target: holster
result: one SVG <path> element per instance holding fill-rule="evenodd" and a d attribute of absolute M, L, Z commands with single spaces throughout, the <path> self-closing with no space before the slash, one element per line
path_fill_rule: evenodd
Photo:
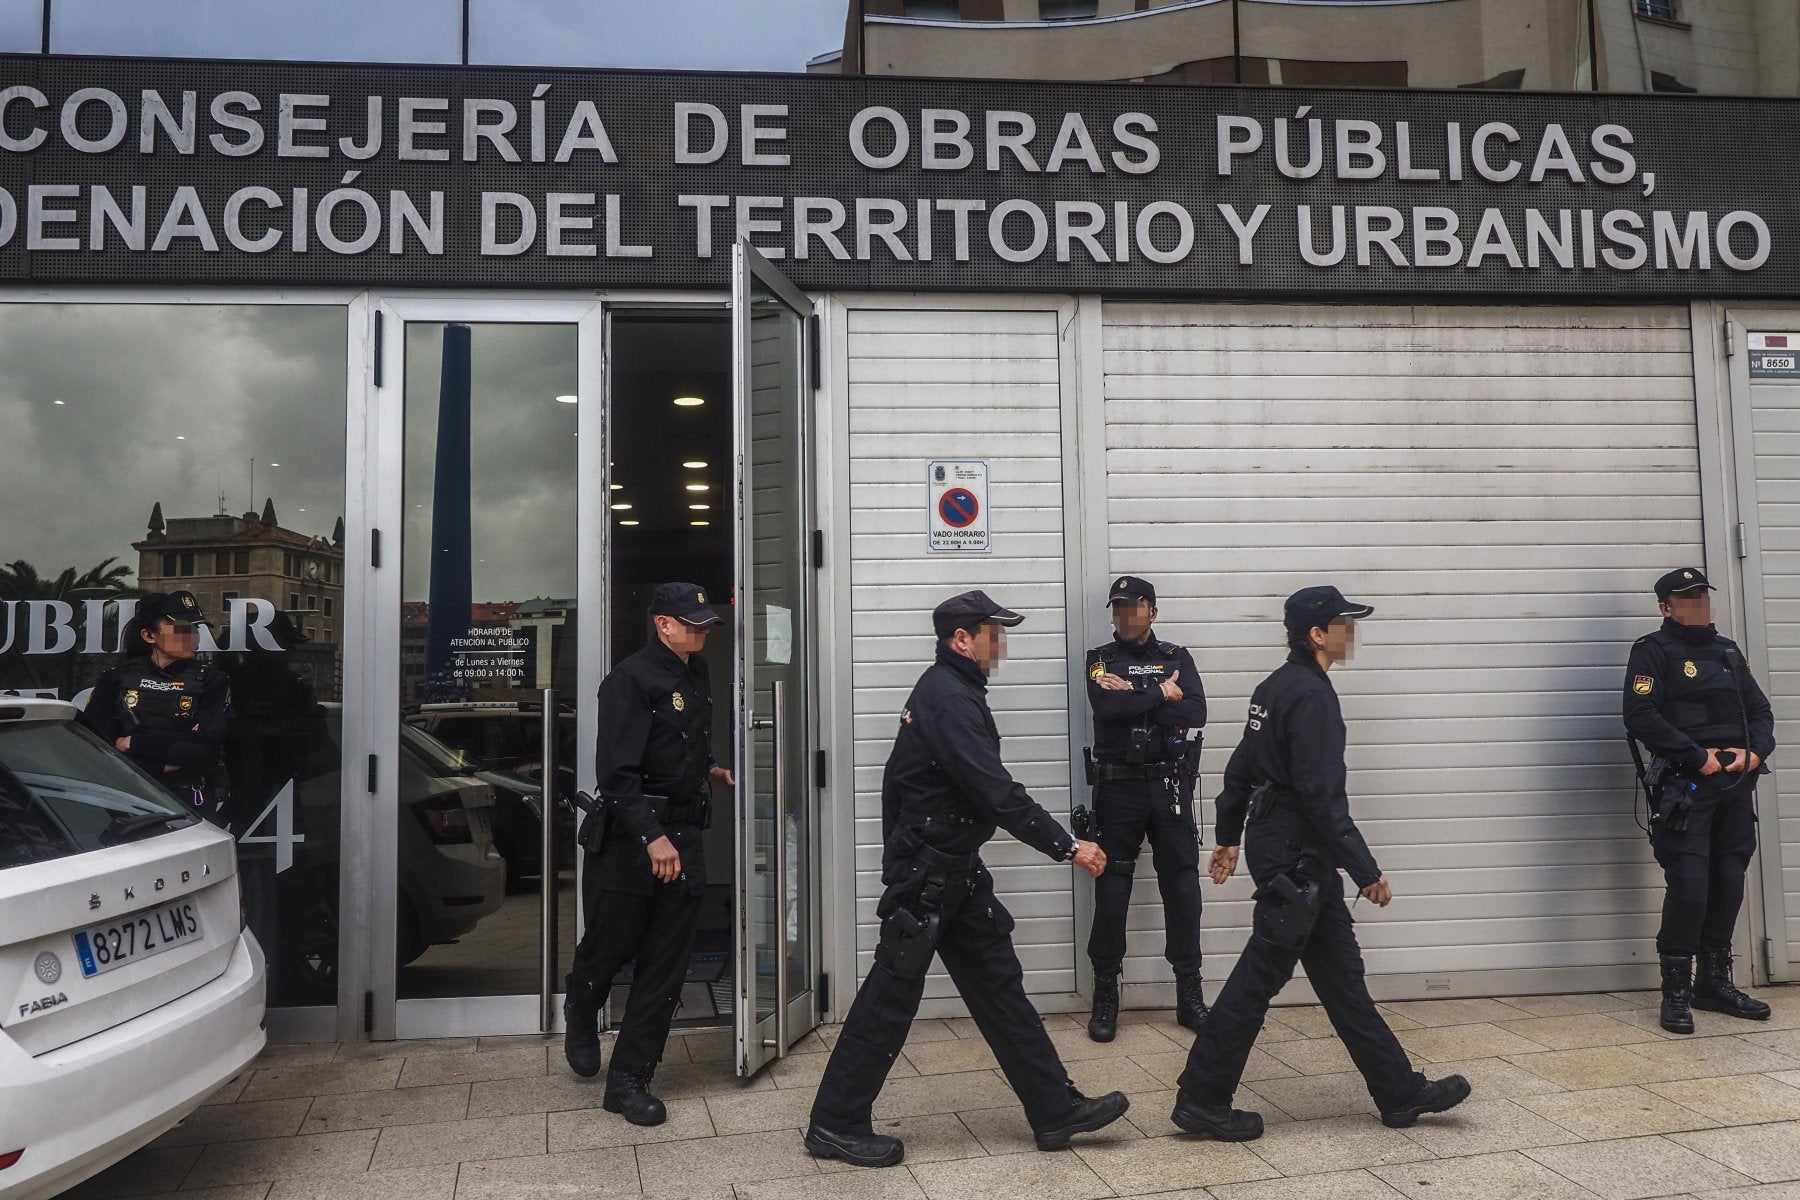
<path fill-rule="evenodd" d="M 583 790 L 575 795 L 576 806 L 583 814 L 577 836 L 577 842 L 581 849 L 596 855 L 602 851 L 609 837 L 611 821 L 611 804 L 603 799 L 597 799 Z"/>
<path fill-rule="evenodd" d="M 1253 935 L 1280 949 L 1292 951 L 1303 949 L 1317 920 L 1323 904 L 1323 886 L 1316 880 L 1302 876 L 1298 881 L 1288 872 L 1273 877 L 1253 894 Z"/>
<path fill-rule="evenodd" d="M 1199 765 L 1202 746 L 1200 735 L 1196 734 L 1188 743 L 1180 760 L 1177 781 L 1177 793 L 1182 811 L 1198 835 L 1200 831 L 1199 815 L 1195 798 L 1199 774 Z"/>
<path fill-rule="evenodd" d="M 909 857 L 899 860 L 882 877 L 887 885 L 875 911 L 882 922 L 876 958 L 890 973 L 901 979 L 919 979 L 927 972 L 943 930 L 943 896 L 950 874 L 971 871 L 978 863 L 977 855 L 948 855 L 921 844 L 913 847 Z"/>

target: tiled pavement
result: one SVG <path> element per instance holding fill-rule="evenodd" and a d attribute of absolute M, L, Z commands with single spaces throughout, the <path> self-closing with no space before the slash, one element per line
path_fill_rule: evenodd
<path fill-rule="evenodd" d="M 640 1130 L 599 1109 L 601 1086 L 568 1073 L 556 1041 L 531 1037 L 366 1045 L 276 1046 L 179 1128 L 72 1194 L 80 1199 L 175 1194 L 194 1200 L 531 1200 L 536 1197 L 720 1197 L 726 1200 L 975 1200 L 1020 1196 L 1051 1200 L 1150 1195 L 1189 1200 L 1293 1200 L 1714 1197 L 1800 1200 L 1800 988 L 1763 990 L 1776 1016 L 1760 1025 L 1700 1012 L 1696 1037 L 1674 1038 L 1658 1030 L 1650 993 L 1399 1003 L 1383 1006 L 1402 1043 L 1429 1074 L 1465 1073 L 1476 1090 L 1464 1107 L 1403 1131 L 1384 1128 L 1318 1008 L 1276 1009 L 1252 1057 L 1239 1105 L 1259 1109 L 1270 1124 L 1261 1141 L 1233 1146 L 1181 1136 L 1167 1119 L 1188 1040 L 1166 1012 L 1129 1013 L 1114 1044 L 1089 1043 L 1077 1015 L 1046 1019 L 1075 1081 L 1090 1094 L 1118 1087 L 1133 1097 L 1127 1119 L 1060 1152 L 1040 1154 L 989 1053 L 967 1020 L 922 1020 L 880 1100 L 877 1126 L 907 1139 L 904 1166 L 869 1172 L 811 1159 L 799 1133 L 835 1028 L 809 1035 L 792 1056 L 747 1083 L 732 1077 L 726 1034 L 677 1034 L 656 1083 L 671 1108 L 667 1125 Z"/>

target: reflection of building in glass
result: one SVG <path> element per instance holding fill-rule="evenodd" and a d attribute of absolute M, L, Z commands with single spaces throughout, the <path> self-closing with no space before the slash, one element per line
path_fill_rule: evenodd
<path fill-rule="evenodd" d="M 816 59 L 809 70 L 865 74 L 1124 82 L 1552 90 L 1658 91 L 1753 95 L 1800 95 L 1800 6 L 1789 0 L 1666 0 L 1655 4 L 1569 0 L 1384 0 L 1380 3 L 1298 3 L 1293 0 L 850 0 L 843 53 Z"/>
<path fill-rule="evenodd" d="M 293 629 L 307 640 L 286 648 L 295 658 L 294 666 L 308 676 L 319 700 L 337 700 L 341 695 L 340 643 L 343 626 L 344 566 L 343 529 L 341 518 L 331 538 L 305 534 L 280 526 L 271 498 L 260 513 L 164 518 L 159 504 L 153 509 L 146 538 L 131 545 L 139 554 L 138 587 L 146 593 L 180 589 L 192 592 L 214 626 L 223 632 L 231 618 L 232 601 L 265 600 L 271 611 L 285 614 Z"/>

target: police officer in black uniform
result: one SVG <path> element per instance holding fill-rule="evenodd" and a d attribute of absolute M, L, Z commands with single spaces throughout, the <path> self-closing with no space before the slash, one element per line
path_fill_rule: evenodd
<path fill-rule="evenodd" d="M 1024 990 L 1022 969 L 1010 937 L 1015 921 L 995 895 L 992 878 L 977 852 L 1000 827 L 1056 861 L 1071 861 L 1097 875 L 1106 861 L 1098 844 L 1075 839 L 1013 780 L 999 757 L 1000 738 L 987 702 L 987 678 L 1004 657 L 1004 629 L 1024 620 L 977 590 L 952 597 L 933 610 L 937 661 L 923 673 L 905 704 L 882 787 L 884 893 L 876 909 L 882 925 L 874 963 L 855 998 L 816 1094 L 805 1142 L 812 1154 L 872 1168 L 897 1164 L 905 1153 L 900 1139 L 873 1133 L 870 1112 L 919 1006 L 933 953 L 939 956 L 1021 1102 L 1041 1150 L 1061 1149 L 1074 1134 L 1101 1129 L 1126 1112 L 1130 1102 L 1119 1092 L 1089 1099 L 1075 1089 Z"/>
<path fill-rule="evenodd" d="M 1290 655 L 1253 693 L 1245 733 L 1228 764 L 1216 809 L 1217 843 L 1209 865 L 1214 884 L 1223 884 L 1237 868 L 1239 838 L 1249 829 L 1249 869 L 1255 884 L 1252 935 L 1192 1046 L 1171 1120 L 1185 1130 L 1231 1141 L 1255 1140 L 1263 1131 L 1261 1115 L 1229 1107 L 1271 1000 L 1300 964 L 1367 1085 L 1386 1126 L 1405 1127 L 1424 1114 L 1445 1111 L 1469 1096 L 1470 1086 L 1459 1074 L 1432 1082 L 1415 1071 L 1366 990 L 1364 968 L 1338 871 L 1348 871 L 1363 897 L 1385 908 L 1392 891 L 1350 814 L 1346 792 L 1345 725 L 1327 670 L 1353 653 L 1355 620 L 1374 612 L 1327 585 L 1297 591 L 1284 605 Z"/>
<path fill-rule="evenodd" d="M 1088 1033 L 1097 1042 L 1111 1042 L 1116 1032 L 1127 914 L 1138 856 L 1147 833 L 1164 910 L 1166 958 L 1176 974 L 1178 1024 L 1197 1030 L 1206 1013 L 1201 984 L 1199 855 L 1194 793 L 1200 743 L 1189 731 L 1206 724 L 1206 702 L 1198 671 L 1187 649 L 1155 637 L 1156 593 L 1151 582 L 1125 575 L 1113 581 L 1108 600 L 1116 637 L 1086 655 L 1087 695 L 1094 722 L 1093 765 L 1090 769 L 1099 839 L 1108 865 L 1095 884 L 1095 906 L 1088 947 L 1094 974 L 1094 997 Z"/>
<path fill-rule="evenodd" d="M 1736 644 L 1718 633 L 1711 617 L 1710 584 L 1698 567 L 1672 570 L 1657 580 L 1654 588 L 1664 620 L 1660 628 L 1633 643 L 1622 696 L 1626 733 L 1651 751 L 1651 844 L 1667 880 L 1662 920 L 1656 941 L 1662 976 L 1661 1026 L 1674 1034 L 1695 1032 L 1690 1006 L 1753 1020 L 1767 1020 L 1771 1008 L 1737 989 L 1732 980 L 1731 938 L 1743 897 L 1745 872 L 1756 845 L 1753 787 L 1775 745 L 1773 710 Z"/>
<path fill-rule="evenodd" d="M 228 788 L 220 760 L 229 716 L 230 684 L 224 670 L 196 661 L 203 614 L 192 592 L 180 591 L 142 596 L 122 633 L 124 661 L 98 678 L 81 719 L 192 807 L 194 813 L 222 826 L 227 823 Z"/>
<path fill-rule="evenodd" d="M 565 1054 L 574 1072 L 587 1078 L 598 1074 L 601 1062 L 597 1015 L 621 966 L 634 959 L 634 974 L 603 1097 L 603 1107 L 636 1125 L 658 1125 L 666 1119 L 665 1105 L 647 1090 L 664 1049 L 686 974 L 706 877 L 701 835 L 709 820 L 710 784 L 729 789 L 736 781 L 711 756 L 712 700 L 706 664 L 700 655 L 710 628 L 720 622 L 701 589 L 692 583 L 668 583 L 655 588 L 650 606 L 656 637 L 643 649 L 623 659 L 603 681 L 598 691 L 597 807 L 584 824 L 580 841 L 589 852 L 583 875 L 584 932 L 567 979 Z"/>

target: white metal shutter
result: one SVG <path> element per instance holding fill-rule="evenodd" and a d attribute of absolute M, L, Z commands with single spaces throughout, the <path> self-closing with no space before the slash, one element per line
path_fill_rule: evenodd
<path fill-rule="evenodd" d="M 1006 764 L 1039 803 L 1061 818 L 1069 811 L 1066 662 L 1070 650 L 1064 619 L 1064 505 L 1060 375 L 1056 313 L 1047 311 L 852 309 L 847 312 L 852 614 L 852 693 L 856 796 L 857 978 L 871 965 L 878 932 L 881 779 L 905 699 L 935 653 L 930 612 L 943 598 L 978 587 L 1027 618 L 1008 634 L 1008 657 L 989 688 Z M 1003 833 L 983 852 L 1002 898 L 1017 920 L 1015 935 L 1028 993 L 1067 993 L 1074 991 L 1071 867 L 1052 862 Z M 927 554 L 927 464 L 934 459 L 986 460 L 990 466 L 991 554 Z M 941 971 L 928 980 L 927 998 L 955 994 Z"/>
<path fill-rule="evenodd" d="M 1622 968 L 1651 958 L 1661 879 L 1636 824 L 1620 714 L 1622 670 L 1632 639 L 1657 625 L 1650 583 L 1672 564 L 1700 560 L 1701 515 L 1689 328 L 1686 309 L 1107 305 L 1103 314 L 1110 571 L 1150 577 L 1163 596 L 1161 634 L 1192 647 L 1212 706 L 1202 788 L 1209 801 L 1241 732 L 1249 691 L 1284 658 L 1280 602 L 1293 589 L 1326 581 L 1375 606 L 1354 662 L 1332 673 L 1349 725 L 1352 810 L 1397 891 L 1393 908 L 1357 910 L 1369 969 L 1383 995 L 1620 986 L 1643 977 Z M 1248 932 L 1247 880 L 1206 893 L 1207 976 L 1221 979 Z M 1126 980 L 1167 979 L 1153 879 L 1140 871 Z"/>

